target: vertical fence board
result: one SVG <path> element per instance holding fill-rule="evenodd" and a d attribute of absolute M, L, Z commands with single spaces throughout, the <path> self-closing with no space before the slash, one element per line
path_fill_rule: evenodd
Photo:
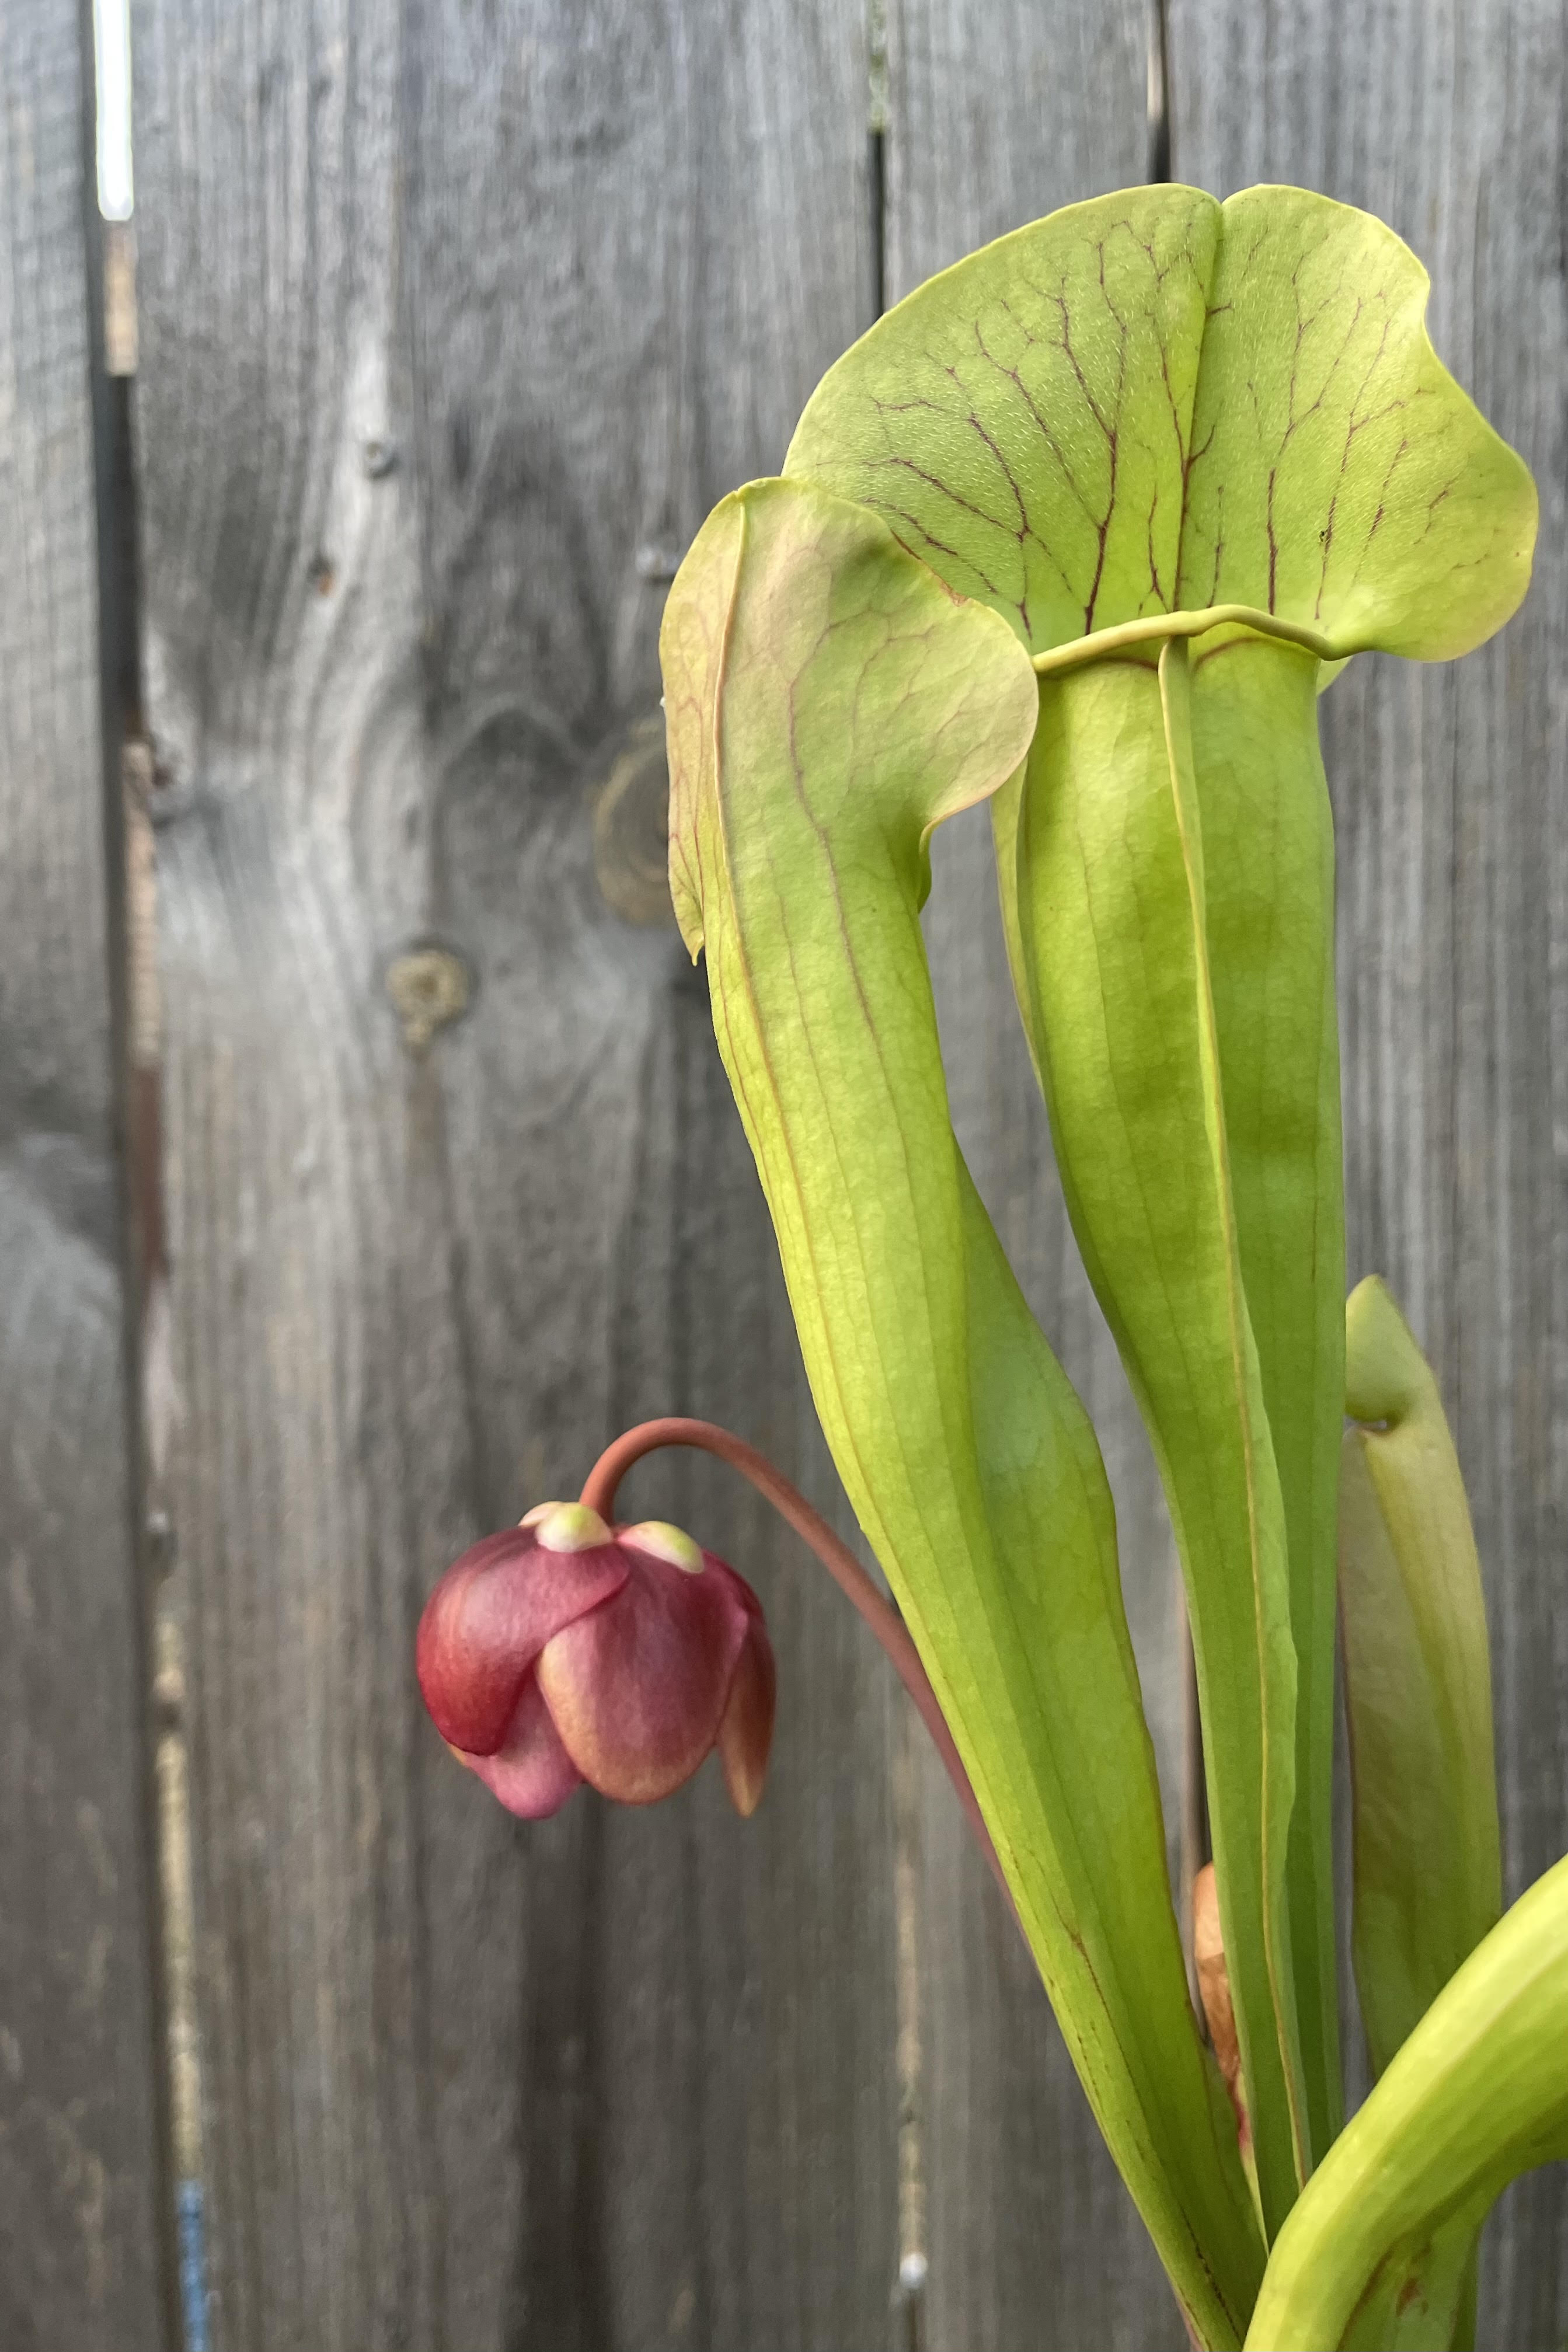
<path fill-rule="evenodd" d="M 23 0 L 0 21 L 0 927 L 6 945 L 0 983 L 0 2339 L 7 2347 L 146 2352 L 163 2342 L 151 1958 L 140 1713 L 142 1697 L 125 1384 L 127 1299 L 119 1213 L 86 241 L 82 87 L 76 11 Z"/>
<path fill-rule="evenodd" d="M 1173 168 L 1221 194 L 1261 179 L 1296 181 L 1379 213 L 1408 240 L 1432 273 L 1431 331 L 1441 356 L 1535 471 L 1542 503 L 1535 581 L 1523 614 L 1494 646 L 1450 668 L 1358 661 L 1325 699 L 1325 751 L 1339 824 L 1341 965 L 1352 1276 L 1381 1270 L 1404 1301 L 1438 1372 L 1472 1498 L 1491 1612 L 1508 1892 L 1515 1895 L 1568 1846 L 1568 1640 L 1562 1603 L 1568 1473 L 1568 1233 L 1562 1208 L 1568 1120 L 1568 758 L 1562 676 L 1568 625 L 1564 139 L 1564 17 L 1559 0 L 1495 0 L 1475 7 L 1379 0 L 1375 6 L 1236 5 L 1234 0 L 1171 0 Z M 1519 2186 L 1492 2231 L 1481 2295 L 1482 2345 L 1552 2347 L 1568 2326 L 1568 2198 L 1559 2168 Z"/>
<path fill-rule="evenodd" d="M 1147 2238 L 1102 2147 L 1029 1957 L 970 1844 L 944 1781 L 927 1767 L 922 1822 L 925 2074 L 921 2123 L 930 2210 L 929 2342 L 970 2352 L 1013 2352 L 1017 2346 L 1145 2346 L 1181 2341 L 1181 2324 Z M 892 0 L 888 16 L 887 289 L 889 301 L 976 246 L 1062 205 L 1145 178 L 1148 12 L 1139 0 L 1101 6 L 979 5 L 976 0 Z M 1047 1124 L 1016 1013 L 1001 931 L 988 820 L 982 810 L 945 826 L 933 842 L 934 883 L 927 923 L 956 1129 L 1026 1293 L 1096 1421 L 1116 1496 L 1123 1580 L 1173 1844 L 1179 1821 L 1182 1697 L 1174 1553 L 1152 1457 L 1111 1343 L 1077 1258 L 1052 1160 Z"/>
<path fill-rule="evenodd" d="M 434 1574 L 471 1537 L 574 1485 L 613 1429 L 653 1411 L 704 1411 L 739 1426 L 827 1493 L 765 1214 L 713 1048 L 704 992 L 668 924 L 614 912 L 595 867 L 595 795 L 607 887 L 635 910 L 658 820 L 655 632 L 671 565 L 720 492 L 776 463 L 810 383 L 869 316 L 865 41 L 856 5 L 316 0 L 313 5 L 135 0 L 142 473 L 151 720 L 158 755 L 170 1237 L 181 1411 L 169 1494 L 190 1661 L 200 1996 L 218 2340 L 227 2352 L 885 2344 L 897 2242 L 887 1678 L 850 1615 L 742 1495 L 689 1464 L 638 1471 L 629 1507 L 679 1517 L 754 1577 L 770 1605 L 781 1669 L 781 1724 L 771 1790 L 750 1826 L 729 1818 L 712 1776 L 654 1813 L 615 1816 L 586 1793 L 548 1826 L 512 1825 L 440 1750 L 411 1683 L 414 1622 Z"/>
<path fill-rule="evenodd" d="M 668 572 L 714 496 L 777 460 L 805 392 L 868 316 L 873 274 L 863 28 L 851 0 L 409 5 L 136 0 L 151 713 L 160 763 L 170 1202 L 181 1412 L 170 1496 L 192 1664 L 202 2008 L 220 2341 L 249 2347 L 876 2344 L 888 2337 L 897 2129 L 886 1675 L 759 1512 L 700 1464 L 649 1465 L 630 1502 L 691 1523 L 763 1586 L 779 1644 L 784 1705 L 769 1801 L 742 1829 L 708 1780 L 649 1817 L 616 1817 L 585 1797 L 544 1830 L 513 1830 L 439 1756 L 408 1682 L 411 1627 L 433 1572 L 469 1536 L 575 1478 L 610 1429 L 657 1409 L 713 1412 L 829 1493 L 758 1193 L 711 1046 L 703 989 L 655 911 L 654 632 Z M 1505 644 L 1451 674 L 1359 664 L 1325 706 L 1340 822 L 1352 1265 L 1387 1270 L 1431 1344 L 1457 1422 L 1493 1591 L 1511 1886 L 1563 1846 L 1563 1642 L 1550 1617 L 1563 1513 L 1567 1259 L 1556 1236 L 1564 907 L 1562 709 L 1550 681 L 1564 625 L 1561 13 L 1536 0 L 1472 11 L 1169 0 L 1176 171 L 1216 188 L 1293 177 L 1382 211 L 1433 266 L 1437 342 L 1542 480 L 1542 577 Z M 1176 2341 L 1170 2299 L 1089 2123 L 1031 1968 L 925 1767 L 921 1768 L 921 2139 L 933 2347 Z M 978 242 L 1065 201 L 1144 176 L 1145 11 L 889 0 L 885 271 L 889 299 Z M 960 1135 L 1029 1294 L 1097 1419 L 1117 1493 L 1128 1598 L 1174 1833 L 1181 1720 L 1170 1538 L 1136 1416 L 1072 1252 L 1005 969 L 983 822 L 942 835 L 929 930 Z M 1559 2180 L 1515 2196 L 1488 2273 L 1494 2340 L 1547 2344 L 1563 2333 L 1568 2230 Z"/>

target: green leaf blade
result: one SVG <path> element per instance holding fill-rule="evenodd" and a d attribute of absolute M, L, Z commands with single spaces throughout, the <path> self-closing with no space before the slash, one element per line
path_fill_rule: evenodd
<path fill-rule="evenodd" d="M 1092 1430 L 1022 1299 L 959 1154 L 952 1129 L 919 919 L 925 835 L 942 814 L 1001 784 L 1026 751 L 1036 718 L 1036 683 L 1016 638 L 984 607 L 959 604 L 869 514 L 810 488 L 757 484 L 719 509 L 672 592 L 663 638 L 672 765 L 672 869 L 686 898 L 687 937 L 705 944 L 718 1036 L 768 1197 L 816 1406 L 858 1517 L 891 1580 L 963 1756 L 1087 2094 L 1203 2342 L 1237 2342 L 1262 2263 L 1224 2094 L 1192 2021 L 1172 1911 L 1156 1779 L 1121 1599 L 1110 1500 Z"/>

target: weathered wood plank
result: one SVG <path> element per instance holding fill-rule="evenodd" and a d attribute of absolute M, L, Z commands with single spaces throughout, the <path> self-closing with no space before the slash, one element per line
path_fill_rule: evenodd
<path fill-rule="evenodd" d="M 24 0 L 0 20 L 0 929 L 6 944 L 0 993 L 0 2341 L 20 2352 L 51 2346 L 147 2352 L 165 2341 L 159 2258 L 164 2190 L 158 2162 L 139 1627 L 126 1391 L 127 1313 L 117 1174 L 105 742 L 100 720 L 99 614 L 80 55 L 76 11 Z"/>
<path fill-rule="evenodd" d="M 755 1578 L 772 1606 L 784 1702 L 773 1787 L 751 1826 L 733 1823 L 710 1779 L 653 1814 L 614 1817 L 586 1793 L 543 1829 L 510 1825 L 442 1755 L 412 1688 L 412 1628 L 435 1572 L 470 1537 L 575 1481 L 613 1428 L 657 1410 L 716 1413 L 828 1492 L 761 1200 L 713 1049 L 703 990 L 669 929 L 628 926 L 595 881 L 590 803 L 632 727 L 658 707 L 654 635 L 671 562 L 722 489 L 776 463 L 805 391 L 870 310 L 864 37 L 852 0 L 695 0 L 195 6 L 137 0 L 143 493 L 152 722 L 160 761 L 170 1232 L 182 1423 L 171 1465 L 171 1508 L 188 1615 L 201 2002 L 218 2339 L 226 2350 L 881 2345 L 897 2251 L 887 1678 L 843 1609 L 733 1489 L 695 1467 L 649 1466 L 631 1499 L 685 1519 Z M 468 1006 L 424 1045 L 399 1029 L 402 1005 Z"/>
<path fill-rule="evenodd" d="M 968 1842 L 945 1782 L 927 1768 L 923 1812 L 924 2143 L 930 2215 L 929 2342 L 980 2352 L 1037 2345 L 1143 2346 L 1181 2340 L 1180 2322 L 1146 2236 L 1101 2145 L 1030 1959 Z M 890 300 L 976 246 L 1058 206 L 1147 176 L 1147 10 L 1141 0 L 1050 11 L 964 0 L 895 0 L 889 11 L 888 292 Z M 939 833 L 928 928 L 956 1126 L 976 1179 L 1029 1298 L 1097 1423 L 1117 1499 L 1123 1578 L 1173 1843 L 1180 1822 L 1182 1720 L 1176 1579 L 1170 1533 L 1151 1455 L 1109 1335 L 1082 1274 L 1058 1187 L 1046 1118 L 1014 1006 L 1001 932 L 987 817 L 978 811 Z"/>
<path fill-rule="evenodd" d="M 1173 168 L 1220 194 L 1261 179 L 1297 181 L 1377 212 L 1405 236 L 1431 270 L 1433 340 L 1450 368 L 1534 467 L 1542 500 L 1536 579 L 1524 612 L 1496 646 L 1448 669 L 1358 662 L 1326 698 L 1324 749 L 1339 820 L 1341 961 L 1352 1276 L 1382 1270 L 1405 1302 L 1439 1373 L 1472 1499 L 1491 1610 L 1508 1888 L 1516 1893 L 1568 1846 L 1568 1625 L 1561 1602 L 1568 1490 L 1568 1232 L 1562 1182 L 1568 1116 L 1568 781 L 1562 679 L 1568 621 L 1568 450 L 1563 395 L 1568 356 L 1563 293 L 1565 77 L 1563 14 L 1555 0 L 1489 0 L 1474 7 L 1384 0 L 1348 16 L 1331 5 L 1171 0 Z M 1493 2229 L 1481 2294 L 1483 2344 L 1557 2345 L 1568 2323 L 1568 2182 L 1560 2169 L 1521 2185 Z"/>

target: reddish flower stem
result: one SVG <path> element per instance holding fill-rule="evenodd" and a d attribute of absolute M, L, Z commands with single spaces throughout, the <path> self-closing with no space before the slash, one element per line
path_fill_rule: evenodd
<path fill-rule="evenodd" d="M 737 1470 L 774 1508 L 813 1551 L 870 1629 L 890 1660 L 932 1738 L 981 1849 L 1012 1908 L 1011 1895 L 973 1788 L 911 1637 L 902 1621 L 854 1556 L 821 1516 L 759 1450 L 715 1424 L 694 1419 L 665 1417 L 637 1425 L 616 1439 L 598 1458 L 582 1489 L 581 1502 L 612 1523 L 616 1488 L 627 1470 L 642 1456 L 673 1444 L 707 1451 Z"/>

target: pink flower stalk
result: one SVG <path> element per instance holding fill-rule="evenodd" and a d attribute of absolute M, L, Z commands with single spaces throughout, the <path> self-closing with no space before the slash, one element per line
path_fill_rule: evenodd
<path fill-rule="evenodd" d="M 635 1805 L 657 1801 L 686 1782 L 716 1746 L 735 1809 L 749 1817 L 761 1797 L 774 1715 L 775 1667 L 760 1603 L 743 1579 L 678 1528 L 658 1521 L 612 1528 L 592 1507 L 556 1503 L 531 1509 L 521 1526 L 481 1540 L 448 1569 L 429 1598 L 419 1625 L 416 1663 L 426 1706 L 448 1746 L 510 1811 L 530 1819 L 553 1814 L 584 1780 L 607 1797 Z"/>

